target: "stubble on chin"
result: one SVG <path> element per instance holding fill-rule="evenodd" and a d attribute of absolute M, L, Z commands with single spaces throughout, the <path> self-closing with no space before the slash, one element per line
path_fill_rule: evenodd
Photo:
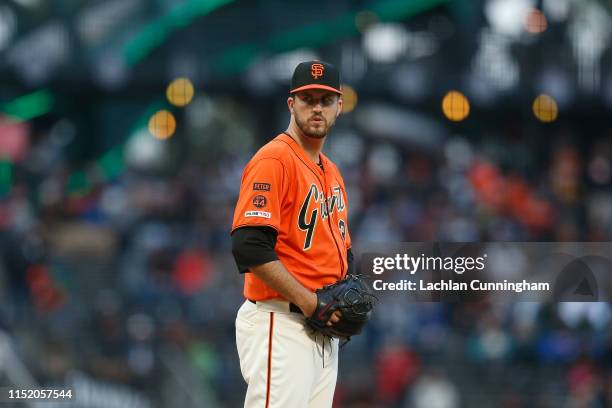
<path fill-rule="evenodd" d="M 313 138 L 320 139 L 325 138 L 329 130 L 333 126 L 333 122 L 331 125 L 327 126 L 327 122 L 323 122 L 325 124 L 318 129 L 314 129 L 314 127 L 308 124 L 308 121 L 304 122 L 296 118 L 296 123 L 300 129 L 303 134 L 308 137 Z"/>

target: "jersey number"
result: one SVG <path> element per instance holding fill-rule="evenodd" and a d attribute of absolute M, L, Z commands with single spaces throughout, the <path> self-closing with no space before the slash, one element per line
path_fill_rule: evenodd
<path fill-rule="evenodd" d="M 340 219 L 338 223 L 338 226 L 342 236 L 343 241 L 346 241 L 346 225 L 344 221 L 345 220 Z"/>

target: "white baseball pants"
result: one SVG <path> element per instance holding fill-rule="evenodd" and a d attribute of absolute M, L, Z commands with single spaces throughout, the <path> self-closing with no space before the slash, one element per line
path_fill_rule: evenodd
<path fill-rule="evenodd" d="M 338 339 L 334 339 L 318 334 L 312 334 L 304 325 L 304 315 L 289 311 L 289 302 L 277 300 L 260 301 L 255 304 L 247 299 L 239 310 L 236 319 L 236 341 L 242 374 L 248 386 L 245 401 L 244 408 L 331 408 L 337 376 L 338 362 Z"/>

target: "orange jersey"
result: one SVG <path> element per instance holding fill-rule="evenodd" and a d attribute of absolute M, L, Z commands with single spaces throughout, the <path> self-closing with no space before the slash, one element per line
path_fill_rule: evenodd
<path fill-rule="evenodd" d="M 286 134 L 280 134 L 257 152 L 244 169 L 240 192 L 233 219 L 232 232 L 237 228 L 249 226 L 269 226 L 278 232 L 275 251 L 279 259 L 290 273 L 305 287 L 312 291 L 341 279 L 347 272 L 347 250 L 352 246 L 348 228 L 348 216 L 347 197 L 343 180 L 338 169 L 325 155 L 321 154 L 322 169 L 309 158 L 306 153 L 293 138 Z M 251 273 L 245 273 L 244 297 L 253 300 L 262 300 L 282 297 Z"/>

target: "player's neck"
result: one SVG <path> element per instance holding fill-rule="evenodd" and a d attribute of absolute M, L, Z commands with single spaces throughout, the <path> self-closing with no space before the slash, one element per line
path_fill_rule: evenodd
<path fill-rule="evenodd" d="M 319 164 L 319 156 L 324 144 L 325 138 L 318 139 L 309 137 L 303 134 L 301 130 L 292 122 L 289 126 L 286 132 L 289 135 L 299 144 L 309 157 L 315 164 Z"/>

